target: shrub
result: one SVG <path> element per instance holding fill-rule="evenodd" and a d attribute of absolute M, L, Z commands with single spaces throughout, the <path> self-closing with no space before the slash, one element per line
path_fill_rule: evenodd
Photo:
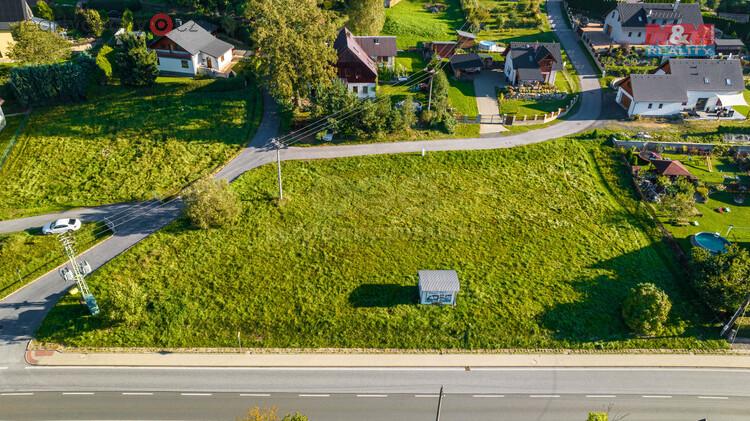
<path fill-rule="evenodd" d="M 120 36 L 121 46 L 117 48 L 115 55 L 115 60 L 117 68 L 117 72 L 123 85 L 136 86 L 145 86 L 152 85 L 155 81 L 159 73 L 157 65 L 157 60 L 156 53 L 147 49 L 145 37 L 130 33 L 127 33 Z"/>
<path fill-rule="evenodd" d="M 47 105 L 52 103 L 80 101 L 86 99 L 86 91 L 92 76 L 92 72 L 96 65 L 92 57 L 85 53 L 77 56 L 74 60 L 62 63 L 22 67 L 16 67 L 11 70 L 9 82 L 16 97 L 23 106 L 38 105 Z"/>
<path fill-rule="evenodd" d="M 608 414 L 603 412 L 590 412 L 588 415 L 587 421 L 608 421 Z"/>
<path fill-rule="evenodd" d="M 90 9 L 78 8 L 76 11 L 76 20 L 84 32 L 90 35 L 97 37 L 101 36 L 104 29 L 104 22 L 98 11 L 94 9 Z"/>
<path fill-rule="evenodd" d="M 214 227 L 221 227 L 229 225 L 236 221 L 241 211 L 239 200 L 235 194 L 229 187 L 228 183 L 224 180 L 202 179 L 187 189 L 184 195 L 184 199 L 186 207 L 186 215 L 194 226 L 204 229 Z"/>
<path fill-rule="evenodd" d="M 44 31 L 35 24 L 31 22 L 24 22 L 12 26 L 12 36 L 15 42 L 10 46 L 9 57 L 23 64 L 47 64 L 65 60 L 70 57 L 70 43 L 57 34 L 53 32 Z"/>
<path fill-rule="evenodd" d="M 129 9 L 125 9 L 123 12 L 121 19 L 121 27 L 125 29 L 125 31 L 130 32 L 133 30 L 134 18 L 133 12 Z"/>
<path fill-rule="evenodd" d="M 671 303 L 666 293 L 651 283 L 641 283 L 634 287 L 623 302 L 622 311 L 623 317 L 626 324 L 633 332 L 643 335 L 653 335 L 661 332 L 671 309 Z"/>
<path fill-rule="evenodd" d="M 113 73 L 111 61 L 113 54 L 114 50 L 108 45 L 104 45 L 101 49 L 97 55 L 96 60 L 96 64 L 100 71 L 102 81 L 105 81 L 111 78 Z"/>
<path fill-rule="evenodd" d="M 33 12 L 34 16 L 43 19 L 50 21 L 54 21 L 55 18 L 53 9 L 44 1 L 40 0 L 34 7 Z"/>
<path fill-rule="evenodd" d="M 721 312 L 732 312 L 741 304 L 750 292 L 750 253 L 745 249 L 736 245 L 731 245 L 725 253 L 713 254 L 701 248 L 696 247 L 692 248 L 692 272 L 694 284 L 699 293 L 713 310 Z"/>
<path fill-rule="evenodd" d="M 146 311 L 147 299 L 147 294 L 140 285 L 128 277 L 124 277 L 118 288 L 113 288 L 103 307 L 104 313 L 108 319 L 114 322 L 122 323 L 131 327 L 135 327 L 141 322 Z"/>

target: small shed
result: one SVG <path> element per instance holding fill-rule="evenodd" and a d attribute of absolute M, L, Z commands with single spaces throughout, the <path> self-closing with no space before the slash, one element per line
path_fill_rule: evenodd
<path fill-rule="evenodd" d="M 465 75 L 477 73 L 481 71 L 485 64 L 481 57 L 475 53 L 468 54 L 462 54 L 454 55 L 450 60 L 450 65 L 455 77 L 460 78 Z"/>
<path fill-rule="evenodd" d="M 457 274 L 454 270 L 421 270 L 418 272 L 419 280 L 418 288 L 420 297 L 420 304 L 455 305 L 458 292 L 459 292 L 459 282 Z"/>

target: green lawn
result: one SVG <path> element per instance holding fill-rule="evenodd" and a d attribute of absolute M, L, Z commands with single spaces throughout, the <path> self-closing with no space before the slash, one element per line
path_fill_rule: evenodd
<path fill-rule="evenodd" d="M 456 39 L 455 30 L 463 26 L 464 16 L 459 5 L 459 0 L 446 0 L 442 2 L 448 7 L 441 13 L 430 13 L 425 9 L 425 5 L 435 3 L 425 0 L 403 0 L 396 5 L 386 10 L 386 19 L 382 35 L 397 35 L 397 45 L 399 49 L 406 49 L 416 47 L 418 42 L 452 40 Z"/>
<path fill-rule="evenodd" d="M 474 117 L 478 114 L 478 110 L 474 88 L 474 85 L 472 81 L 459 80 L 453 77 L 449 77 L 449 81 L 450 85 L 448 94 L 450 103 L 455 109 L 457 113 L 465 116 Z"/>
<path fill-rule="evenodd" d="M 89 283 L 106 316 L 115 290 L 133 309 L 128 324 L 90 317 L 74 297 L 68 296 L 53 309 L 38 332 L 38 340 L 76 346 L 233 347 L 239 330 L 245 347 L 333 347 L 446 349 L 557 348 L 726 348 L 726 341 L 715 340 L 715 331 L 696 311 L 664 245 L 651 239 L 642 228 L 642 220 L 630 215 L 615 198 L 633 195 L 622 189 L 625 171 L 620 167 L 613 171 L 615 153 L 591 140 L 561 140 L 505 150 L 397 155 L 283 163 L 286 203 L 276 206 L 276 169 L 271 164 L 247 173 L 231 186 L 243 199 L 242 223 L 233 227 L 203 231 L 192 229 L 181 219 L 143 241 L 91 276 Z M 666 336 L 640 340 L 629 334 L 621 318 L 619 304 L 630 287 L 648 280 L 667 290 L 674 303 Z M 456 269 L 462 284 L 456 307 L 417 306 L 417 271 L 421 269 Z M 591 154 L 606 171 L 600 175 Z"/>
<path fill-rule="evenodd" d="M 416 73 L 424 69 L 427 64 L 424 59 L 421 53 L 416 51 L 402 51 L 398 53 L 396 60 L 396 69 L 400 71 L 402 70 L 408 74 Z"/>
<path fill-rule="evenodd" d="M 15 135 L 23 119 L 20 115 L 15 117 L 11 117 L 6 119 L 6 126 L 0 133 L 0 166 L 2 166 L 3 161 L 3 157 L 10 153 L 11 142 Z"/>
<path fill-rule="evenodd" d="M 11 154 L 0 172 L 0 220 L 63 208 L 145 199 L 157 195 L 171 194 L 193 180 L 212 171 L 230 158 L 248 141 L 262 115 L 262 99 L 254 87 L 236 89 L 234 80 L 193 80 L 181 78 L 161 78 L 154 88 L 136 89 L 115 86 L 101 87 L 87 102 L 35 109 Z"/>
<path fill-rule="evenodd" d="M 552 112 L 564 107 L 570 103 L 573 96 L 569 95 L 562 100 L 542 100 L 538 101 L 518 99 L 500 99 L 499 104 L 500 114 L 514 114 L 518 116 L 529 116 L 540 115 L 547 113 Z"/>
<path fill-rule="evenodd" d="M 518 5 L 518 1 L 490 0 L 480 0 L 480 3 L 491 11 L 491 16 L 490 20 L 486 21 L 483 30 L 478 33 L 478 39 L 496 41 L 507 43 L 514 41 L 523 42 L 534 41 L 547 42 L 556 41 L 555 35 L 551 30 L 546 18 L 546 3 L 542 2 L 539 12 L 543 17 L 543 23 L 541 27 L 535 24 L 528 24 L 526 20 L 530 19 L 536 11 L 530 10 L 524 13 L 518 12 L 518 17 L 515 21 L 508 18 L 508 13 Z M 502 28 L 498 27 L 496 20 L 499 13 L 506 17 L 506 23 Z"/>
<path fill-rule="evenodd" d="M 48 236 L 42 235 L 40 230 L 7 234 L 0 234 L 0 299 L 66 261 L 66 258 L 61 245 L 56 236 Z M 75 235 L 77 249 L 82 252 L 108 236 L 110 232 L 101 224 L 85 224 Z"/>

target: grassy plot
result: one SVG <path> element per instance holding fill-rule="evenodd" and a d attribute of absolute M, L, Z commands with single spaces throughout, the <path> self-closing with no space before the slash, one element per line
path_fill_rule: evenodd
<path fill-rule="evenodd" d="M 0 297 L 5 296 L 66 261 L 61 244 L 54 235 L 42 235 L 38 229 L 33 232 L 22 232 L 10 234 L 0 234 Z M 75 235 L 77 249 L 81 252 L 107 237 L 110 233 L 103 224 L 85 224 Z"/>
<path fill-rule="evenodd" d="M 198 231 L 179 221 L 143 241 L 90 277 L 90 285 L 106 314 L 112 306 L 112 296 L 135 290 L 124 298 L 131 305 L 126 322 L 87 317 L 84 309 L 68 296 L 52 310 L 38 334 L 38 340 L 69 345 L 183 347 L 235 346 L 239 330 L 247 347 L 355 347 L 440 349 L 451 348 L 687 348 L 726 347 L 725 342 L 704 339 L 713 333 L 697 313 L 665 257 L 665 247 L 642 231 L 641 221 L 623 209 L 611 194 L 630 195 L 631 191 L 621 191 L 616 168 L 613 185 L 605 184 L 590 155 L 598 150 L 600 167 L 616 166 L 612 156 L 593 141 L 563 140 L 505 150 L 364 157 L 322 161 L 285 163 L 285 192 L 289 200 L 279 207 L 273 203 L 276 192 L 275 168 L 269 165 L 245 174 L 233 186 L 244 203 L 242 223 L 232 228 Z M 644 281 L 654 282 L 668 292 L 674 303 L 667 335 L 657 338 L 632 338 L 621 319 L 619 304 L 631 286 Z M 417 271 L 421 269 L 456 269 L 462 284 L 456 307 L 417 306 Z"/>
<path fill-rule="evenodd" d="M 15 137 L 24 117 L 20 116 L 12 117 L 6 119 L 6 126 L 0 133 L 0 167 L 3 163 L 3 158 L 7 156 L 10 152 L 11 143 L 14 137 Z"/>
<path fill-rule="evenodd" d="M 471 81 L 459 80 L 453 77 L 449 77 L 449 81 L 450 85 L 448 93 L 451 105 L 459 115 L 474 117 L 478 114 L 478 110 L 473 82 Z"/>
<path fill-rule="evenodd" d="M 525 11 L 519 11 L 520 2 L 516 1 L 492 0 L 480 0 L 481 5 L 487 8 L 490 12 L 490 19 L 484 22 L 484 27 L 478 34 L 479 39 L 507 43 L 516 41 L 521 42 L 533 41 L 548 42 L 557 41 L 546 19 L 546 3 L 542 2 L 539 10 L 529 9 Z M 500 15 L 506 20 L 501 28 L 498 24 L 497 19 Z M 536 15 L 540 15 L 541 26 L 537 21 Z"/>
<path fill-rule="evenodd" d="M 459 5 L 459 0 L 448 0 L 441 2 L 447 6 L 442 12 L 432 13 L 424 6 L 435 3 L 425 0 L 403 0 L 394 6 L 386 10 L 386 19 L 383 30 L 381 35 L 392 35 L 397 36 L 397 45 L 399 49 L 404 49 L 416 47 L 418 42 L 430 41 L 455 40 L 455 30 L 463 25 L 464 17 Z"/>
<path fill-rule="evenodd" d="M 7 161 L 0 171 L 0 218 L 9 218 L 63 208 L 142 199 L 172 193 L 193 180 L 211 171 L 234 155 L 247 140 L 259 122 L 262 112 L 262 101 L 255 88 L 238 86 L 235 80 L 200 80 L 160 78 L 156 87 L 145 89 L 134 89 L 115 86 L 103 87 L 86 102 L 35 110 Z"/>
<path fill-rule="evenodd" d="M 421 53 L 416 51 L 403 51 L 399 52 L 395 60 L 397 70 L 402 70 L 408 74 L 410 74 L 422 71 L 427 65 Z"/>

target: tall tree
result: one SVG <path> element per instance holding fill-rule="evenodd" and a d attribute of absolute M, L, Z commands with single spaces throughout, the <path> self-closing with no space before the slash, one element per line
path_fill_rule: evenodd
<path fill-rule="evenodd" d="M 750 253 L 745 249 L 736 245 L 731 245 L 725 253 L 713 254 L 701 248 L 696 247 L 692 248 L 692 260 L 693 278 L 697 290 L 714 310 L 725 312 L 733 312 L 744 300 L 750 292 Z"/>
<path fill-rule="evenodd" d="M 12 26 L 12 35 L 15 42 L 11 46 L 9 52 L 9 57 L 23 64 L 47 64 L 65 60 L 71 56 L 70 43 L 56 33 L 42 30 L 36 24 L 29 22 L 23 22 Z"/>
<path fill-rule="evenodd" d="M 378 35 L 382 31 L 385 20 L 385 9 L 383 0 L 350 0 L 347 10 L 347 14 L 349 18 L 347 25 L 350 30 L 355 34 L 360 35 Z"/>
<path fill-rule="evenodd" d="M 158 75 L 157 58 L 155 52 L 147 49 L 145 36 L 139 36 L 133 33 L 127 33 L 120 36 L 121 44 L 117 49 L 115 55 L 115 61 L 117 65 L 117 72 L 123 85 L 138 86 L 146 86 L 154 83 Z"/>
<path fill-rule="evenodd" d="M 78 8 L 76 11 L 76 19 L 81 28 L 88 34 L 98 38 L 104 31 L 104 22 L 100 14 L 97 10 L 91 9 Z"/>
<path fill-rule="evenodd" d="M 252 22 L 251 42 L 258 52 L 253 59 L 255 71 L 261 83 L 277 101 L 287 106 L 299 106 L 302 100 L 308 97 L 313 86 L 331 83 L 335 77 L 334 63 L 338 57 L 332 46 L 336 31 L 333 16 L 317 7 L 316 0 L 249 0 L 247 16 Z"/>

